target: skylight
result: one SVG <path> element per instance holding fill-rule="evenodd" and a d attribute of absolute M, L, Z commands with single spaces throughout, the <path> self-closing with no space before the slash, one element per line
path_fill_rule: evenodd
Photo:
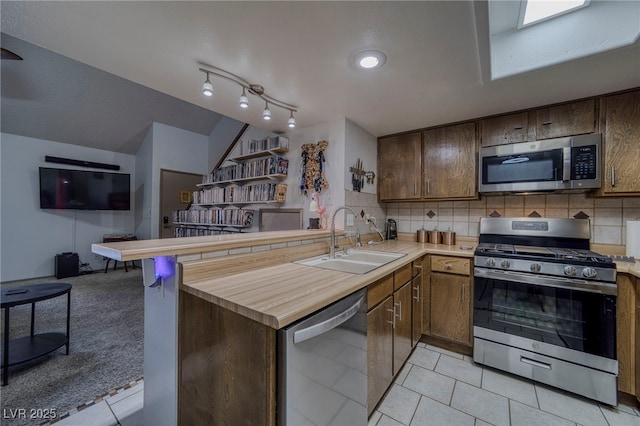
<path fill-rule="evenodd" d="M 587 6 L 590 0 L 522 0 L 520 19 L 519 27 L 523 27 L 531 24 L 552 18 L 586 6 Z"/>

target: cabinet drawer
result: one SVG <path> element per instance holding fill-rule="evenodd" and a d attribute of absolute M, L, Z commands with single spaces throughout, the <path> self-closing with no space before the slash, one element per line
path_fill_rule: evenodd
<path fill-rule="evenodd" d="M 431 261 L 431 270 L 433 271 L 457 274 L 464 275 L 470 275 L 470 270 L 471 258 L 459 258 L 444 256 L 432 256 Z"/>
<path fill-rule="evenodd" d="M 394 289 L 393 286 L 394 281 L 393 274 L 391 274 L 383 278 L 368 286 L 367 295 L 368 310 L 370 310 L 380 303 L 382 301 L 391 295 Z"/>
<path fill-rule="evenodd" d="M 411 280 L 412 276 L 412 264 L 407 264 L 394 272 L 394 285 L 393 287 L 395 291 Z"/>

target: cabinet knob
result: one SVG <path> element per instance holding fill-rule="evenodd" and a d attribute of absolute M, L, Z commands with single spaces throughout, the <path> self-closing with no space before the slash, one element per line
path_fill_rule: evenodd
<path fill-rule="evenodd" d="M 452 269 L 452 265 L 448 263 L 445 265 L 445 267 L 447 270 L 451 270 Z"/>

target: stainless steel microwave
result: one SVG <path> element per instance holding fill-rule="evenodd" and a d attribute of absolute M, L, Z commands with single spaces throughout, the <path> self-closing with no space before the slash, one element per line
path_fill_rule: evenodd
<path fill-rule="evenodd" d="M 500 192 L 507 193 L 517 193 L 543 191 L 587 190 L 601 187 L 601 134 L 589 134 L 569 137 L 481 148 L 479 159 L 479 192 L 484 193 Z"/>

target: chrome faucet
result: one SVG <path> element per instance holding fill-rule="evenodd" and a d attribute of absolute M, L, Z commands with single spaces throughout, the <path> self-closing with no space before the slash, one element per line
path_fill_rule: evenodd
<path fill-rule="evenodd" d="M 353 214 L 356 227 L 356 246 L 359 247 L 361 246 L 359 226 L 357 220 L 357 215 L 351 208 L 344 206 L 339 206 L 334 212 L 331 219 L 331 231 L 330 252 L 329 257 L 333 259 L 335 256 L 335 250 L 337 247 L 335 233 L 335 218 L 337 214 L 340 210 L 347 210 Z"/>

